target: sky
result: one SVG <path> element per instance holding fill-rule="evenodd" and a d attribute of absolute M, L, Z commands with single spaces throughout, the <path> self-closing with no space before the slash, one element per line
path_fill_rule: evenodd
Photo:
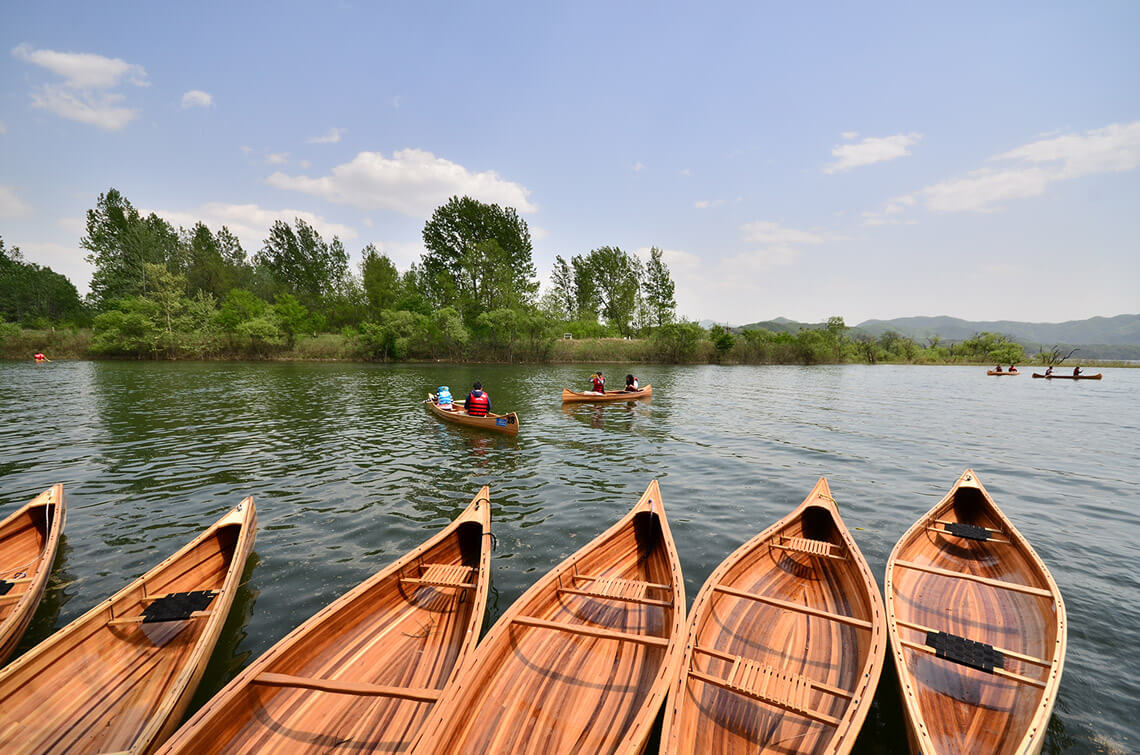
<path fill-rule="evenodd" d="M 301 218 L 343 241 L 357 263 L 362 247 L 373 242 L 404 270 L 422 254 L 422 225 L 452 194 L 515 207 L 532 229 L 535 261 L 544 284 L 554 260 L 608 245 L 643 255 L 659 246 L 676 282 L 679 315 L 740 325 L 782 316 L 811 323 L 839 314 L 849 323 L 917 315 L 1052 322 L 1140 311 L 1140 3 L 883 3 L 403 3 L 6 3 L 0 4 L 0 238 L 86 289 L 92 270 L 80 245 L 86 212 L 109 187 L 177 225 L 229 226 L 250 254 L 259 249 L 273 220 Z"/>

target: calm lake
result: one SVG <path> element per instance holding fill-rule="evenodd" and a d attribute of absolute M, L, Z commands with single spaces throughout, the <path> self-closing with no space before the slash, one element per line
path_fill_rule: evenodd
<path fill-rule="evenodd" d="M 1064 595 L 1069 618 L 1068 656 L 1045 751 L 1086 752 L 1140 750 L 1140 592 L 1140 518 L 1135 491 L 1140 487 L 1140 370 L 1106 369 L 1103 381 L 1070 382 L 986 377 L 984 368 L 885 366 L 763 367 L 639 367 L 638 377 L 655 388 L 653 401 L 602 406 L 559 404 L 562 386 L 586 388 L 587 366 L 390 366 L 323 364 L 0 362 L 0 517 L 56 482 L 64 482 L 69 510 L 63 546 L 49 589 L 20 650 L 26 650 L 175 551 L 246 495 L 254 495 L 260 523 L 255 555 L 194 705 L 195 709 L 255 657 L 323 606 L 432 534 L 462 509 L 482 484 L 490 484 L 496 537 L 487 627 L 535 580 L 627 512 L 651 479 L 658 478 L 692 601 L 709 572 L 738 545 L 797 506 L 821 475 L 827 477 L 846 523 L 880 582 L 893 543 L 970 466 L 1049 566 Z M 460 396 L 475 378 L 485 382 L 497 411 L 517 410 L 522 428 L 517 439 L 486 436 L 438 422 L 419 403 L 433 387 L 446 383 Z M 905 752 L 907 747 L 890 656 L 860 743 L 860 752 Z M 618 383 L 628 370 L 610 368 L 609 382 Z"/>

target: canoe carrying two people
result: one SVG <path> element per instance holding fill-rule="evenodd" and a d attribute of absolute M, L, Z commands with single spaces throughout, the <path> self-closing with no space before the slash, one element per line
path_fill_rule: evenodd
<path fill-rule="evenodd" d="M 605 378 L 602 371 L 597 371 L 590 376 L 591 388 L 591 392 L 599 394 L 605 394 Z M 625 382 L 625 386 L 622 392 L 636 392 L 640 390 L 638 378 L 631 374 L 627 374 Z"/>
<path fill-rule="evenodd" d="M 1010 364 L 1009 369 L 1006 371 L 1011 374 L 1017 374 L 1019 371 L 1015 364 Z M 996 373 L 1002 373 L 1003 371 L 1001 365 L 997 364 L 993 371 Z"/>
<path fill-rule="evenodd" d="M 491 411 L 491 400 L 488 393 L 484 391 L 480 381 L 475 381 L 464 403 L 464 409 L 469 416 L 480 417 L 486 417 Z M 440 386 L 437 391 L 436 402 L 440 409 L 451 411 L 455 411 L 455 407 L 453 397 L 448 386 Z"/>

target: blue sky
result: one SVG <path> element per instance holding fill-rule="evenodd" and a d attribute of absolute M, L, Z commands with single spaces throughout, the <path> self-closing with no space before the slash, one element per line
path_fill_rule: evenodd
<path fill-rule="evenodd" d="M 91 271 L 79 246 L 85 212 L 109 186 L 178 224 L 230 225 L 252 254 L 275 218 L 305 217 L 327 235 L 338 234 L 353 254 L 375 242 L 404 268 L 421 253 L 420 231 L 433 209 L 455 193 L 518 207 L 534 233 L 535 259 L 544 280 L 556 253 L 566 257 L 608 244 L 635 251 L 661 246 L 673 271 L 681 315 L 740 324 L 781 316 L 812 322 L 839 314 L 849 322 L 912 315 L 1051 321 L 1140 312 L 1140 4 L 957 4 L 952 10 L 911 4 L 676 4 L 654 3 L 311 5 L 306 4 L 200 3 L 0 4 L 0 236 L 34 260 L 69 275 L 83 291 Z"/>

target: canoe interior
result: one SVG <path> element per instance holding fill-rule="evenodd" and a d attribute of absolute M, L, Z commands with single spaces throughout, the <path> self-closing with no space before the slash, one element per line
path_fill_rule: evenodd
<path fill-rule="evenodd" d="M 457 679 L 416 752 L 459 753 L 590 753 L 638 750 L 651 727 L 667 685 L 684 618 L 684 596 L 675 549 L 660 516 L 643 509 L 584 548 L 543 578 L 512 606 L 482 642 L 471 668 Z M 528 617 L 558 624 L 650 638 L 648 642 L 585 635 L 552 627 L 520 624 L 515 619 Z M 573 594 L 570 589 L 597 595 Z"/>
<path fill-rule="evenodd" d="M 663 751 L 673 753 L 846 752 L 853 744 L 873 691 L 885 655 L 886 635 L 884 612 L 870 570 L 841 525 L 826 506 L 808 504 L 734 553 L 710 578 L 694 606 L 693 622 L 679 683 L 670 700 Z M 858 620 L 860 627 L 715 589 L 713 585 Z"/>
<path fill-rule="evenodd" d="M 377 685 L 424 690 L 441 690 L 459 663 L 469 659 L 482 623 L 489 577 L 489 511 L 474 520 L 462 522 L 435 543 L 408 555 L 327 607 L 272 648 L 210 702 L 171 740 L 170 752 L 204 753 L 303 752 L 405 752 L 414 741 L 434 702 L 349 692 Z M 407 583 L 443 566 L 452 568 L 454 581 L 479 586 L 470 588 Z M 319 680 L 325 689 L 293 685 L 297 680 Z M 481 506 L 490 507 L 484 487 Z"/>
<path fill-rule="evenodd" d="M 1057 686 L 1064 651 L 1063 608 L 1059 592 L 1037 557 L 979 485 L 959 485 L 899 541 L 888 565 L 888 596 L 897 666 L 904 696 L 912 699 L 927 734 L 930 751 L 1008 753 L 1039 750 Z M 975 669 L 898 642 L 927 646 L 927 629 L 948 633 L 1036 659 L 1030 662 L 1005 655 L 1003 670 L 1037 682 L 1040 686 Z M 899 561 L 1025 586 L 1036 592 L 1019 591 L 898 565 Z M 973 540 L 940 532 L 946 526 L 938 522 L 962 523 L 995 530 L 990 540 Z M 1025 735 L 1034 735 L 1036 746 L 1025 747 Z"/>
<path fill-rule="evenodd" d="M 62 530 L 63 492 L 61 485 L 56 485 L 0 522 L 0 580 L 4 580 L 6 591 L 0 597 L 0 664 L 7 660 L 18 644 L 34 614 L 46 587 Z"/>
<path fill-rule="evenodd" d="M 229 573 L 242 528 L 238 523 L 220 526 L 177 559 L 170 560 L 38 646 L 0 676 L 0 752 L 119 752 L 138 746 L 136 740 L 158 714 L 169 713 L 171 692 L 180 686 L 175 680 L 187 670 L 187 662 L 205 632 L 216 623 L 202 618 L 157 623 L 108 625 L 108 619 L 137 616 L 151 601 L 146 598 L 178 592 L 221 589 Z M 229 601 L 218 597 L 213 600 L 228 609 Z"/>

